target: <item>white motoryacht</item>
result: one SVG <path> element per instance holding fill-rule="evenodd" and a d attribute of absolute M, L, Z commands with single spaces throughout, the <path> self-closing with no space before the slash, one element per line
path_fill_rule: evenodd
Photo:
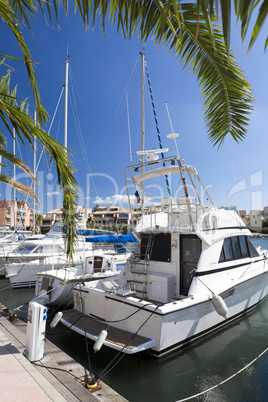
<path fill-rule="evenodd" d="M 13 231 L 9 231 L 9 230 L 4 232 L 0 239 L 0 277 L 5 277 L 6 273 L 5 266 L 7 262 L 7 255 L 17 248 L 22 242 L 40 239 L 45 236 L 43 235 L 33 235 L 29 233 L 31 232 L 22 231 L 24 232 Z"/>
<path fill-rule="evenodd" d="M 147 161 L 127 168 L 125 174 L 127 188 L 131 179 L 141 202 L 142 217 L 133 232 L 139 240 L 136 248 L 117 278 L 97 280 L 92 282 L 73 285 L 74 309 L 64 311 L 61 322 L 75 331 L 116 350 L 131 354 L 148 350 L 159 356 L 196 339 L 230 322 L 251 310 L 265 299 L 268 291 L 267 252 L 256 250 L 250 240 L 251 234 L 236 212 L 214 206 L 195 168 L 189 165 L 179 156 L 166 157 L 157 160 L 157 151 L 143 151 Z M 147 201 L 153 198 L 155 209 L 146 207 L 146 196 L 148 190 L 149 194 Z M 163 197 L 163 188 L 168 179 L 170 186 L 167 197 Z M 158 189 L 158 201 L 156 193 L 152 198 L 152 188 Z M 148 183 L 153 179 L 153 185 Z"/>
<path fill-rule="evenodd" d="M 6 278 L 9 278 L 13 287 L 25 287 L 35 285 L 36 279 L 35 274 L 43 269 L 48 269 L 48 266 L 53 267 L 55 263 L 59 264 L 62 266 L 67 265 L 64 227 L 63 223 L 56 223 L 44 237 L 32 237 L 21 241 L 17 247 L 11 250 L 0 257 L 0 262 L 3 266 L 6 272 Z M 78 237 L 75 246 L 75 261 L 81 263 L 84 253 L 88 251 L 92 252 L 92 244 L 85 244 L 85 239 L 82 237 Z"/>

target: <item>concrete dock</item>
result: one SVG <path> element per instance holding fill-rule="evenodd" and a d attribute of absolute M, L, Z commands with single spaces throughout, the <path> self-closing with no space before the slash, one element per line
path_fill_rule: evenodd
<path fill-rule="evenodd" d="M 85 401 L 91 401 L 95 402 L 100 401 L 106 402 L 107 401 L 122 402 L 126 400 L 104 383 L 100 381 L 101 389 L 91 393 L 83 384 L 82 380 L 85 374 L 84 368 L 47 339 L 45 343 L 44 356 L 40 361 L 33 363 L 29 362 L 24 355 L 26 339 L 26 323 L 16 318 L 11 322 L 0 313 L 0 393 L 2 402 L 7 402 L 36 401 L 40 402 L 53 401 L 59 402 L 66 401 L 70 402 Z"/>

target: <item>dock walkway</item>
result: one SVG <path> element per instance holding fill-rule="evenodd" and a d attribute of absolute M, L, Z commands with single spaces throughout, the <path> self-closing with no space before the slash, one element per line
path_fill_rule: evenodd
<path fill-rule="evenodd" d="M 25 401 L 29 402 L 34 401 L 42 402 L 53 401 L 60 402 L 65 401 L 72 402 L 85 401 L 122 402 L 127 400 L 121 396 L 101 381 L 101 389 L 92 393 L 79 382 L 76 378 L 83 378 L 85 373 L 84 368 L 50 341 L 46 339 L 43 359 L 35 364 L 28 361 L 24 355 L 26 340 L 26 332 L 27 324 L 17 318 L 13 323 L 0 314 L 0 389 L 1 401 L 6 401 L 10 402 L 14 401 L 19 402 Z"/>

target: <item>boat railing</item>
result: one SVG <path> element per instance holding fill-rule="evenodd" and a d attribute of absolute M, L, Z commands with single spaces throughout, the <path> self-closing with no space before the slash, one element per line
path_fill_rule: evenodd
<path fill-rule="evenodd" d="M 191 200 L 187 205 L 185 197 L 178 197 L 177 202 L 175 204 L 171 198 L 166 198 L 161 200 L 161 206 L 155 206 L 146 209 L 143 216 L 142 221 L 146 226 L 155 227 L 159 226 L 160 227 L 166 226 L 171 227 L 178 227 L 189 228 L 196 223 L 201 214 L 205 212 L 208 207 L 205 207 L 201 204 L 197 202 Z"/>

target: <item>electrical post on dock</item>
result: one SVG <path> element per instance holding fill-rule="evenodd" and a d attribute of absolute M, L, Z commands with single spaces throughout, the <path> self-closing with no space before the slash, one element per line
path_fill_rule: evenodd
<path fill-rule="evenodd" d="M 40 360 L 43 358 L 44 350 L 45 333 L 47 316 L 47 307 L 44 306 L 36 302 L 30 302 L 29 305 L 28 312 L 27 325 L 26 338 L 25 355 L 27 359 L 31 362 Z"/>

